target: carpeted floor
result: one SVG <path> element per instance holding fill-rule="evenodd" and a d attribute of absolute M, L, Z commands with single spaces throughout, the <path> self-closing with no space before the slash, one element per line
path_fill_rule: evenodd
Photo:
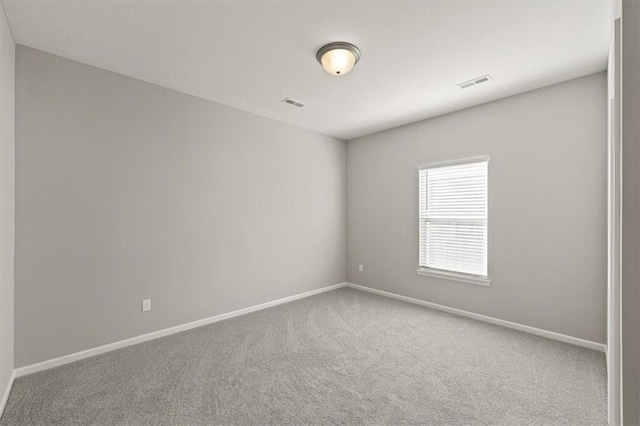
<path fill-rule="evenodd" d="M 17 379 L 0 425 L 94 424 L 98 425 L 303 424 L 509 424 L 514 425 L 537 424 L 606 425 L 606 367 L 603 353 L 467 319 L 348 288 L 344 288 L 199 328 Z"/>

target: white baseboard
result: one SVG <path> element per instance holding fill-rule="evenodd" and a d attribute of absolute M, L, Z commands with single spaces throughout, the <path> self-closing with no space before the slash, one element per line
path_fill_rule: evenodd
<path fill-rule="evenodd" d="M 606 353 L 606 345 L 599 343 L 554 332 L 499 319 L 434 303 L 372 288 L 351 283 L 347 283 L 348 287 L 384 296 L 453 314 L 496 325 L 521 331 L 547 338 L 599 351 Z"/>
<path fill-rule="evenodd" d="M 576 345 L 604 352 L 606 353 L 606 345 L 570 336 L 491 317 L 441 305 L 421 300 L 359 285 L 345 282 L 283 298 L 192 322 L 142 335 L 64 356 L 19 368 L 14 370 L 10 383 L 3 397 L 0 407 L 0 414 L 7 400 L 14 378 L 17 378 L 122 348 L 202 326 L 275 306 L 336 289 L 346 286 L 388 297 L 485 322 Z"/>
<path fill-rule="evenodd" d="M 15 378 L 20 377 L 94 356 L 122 348 L 202 326 L 264 309 L 340 288 L 344 287 L 348 284 L 345 282 L 302 293 L 222 314 L 169 328 L 134 337 L 105 345 L 34 364 L 19 368 L 13 371 Z"/>
<path fill-rule="evenodd" d="M 1 417 L 3 413 L 11 391 L 16 374 L 15 370 L 14 370 L 11 375 L 9 382 L 0 402 L 0 417 Z"/>

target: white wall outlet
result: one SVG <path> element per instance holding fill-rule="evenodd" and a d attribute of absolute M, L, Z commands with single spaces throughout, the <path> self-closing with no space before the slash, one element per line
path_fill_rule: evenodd
<path fill-rule="evenodd" d="M 142 301 L 142 310 L 143 312 L 152 310 L 151 309 L 151 301 L 150 299 L 146 299 Z"/>
<path fill-rule="evenodd" d="M 359 264 L 358 266 L 359 272 L 363 272 L 364 268 L 363 264 Z"/>

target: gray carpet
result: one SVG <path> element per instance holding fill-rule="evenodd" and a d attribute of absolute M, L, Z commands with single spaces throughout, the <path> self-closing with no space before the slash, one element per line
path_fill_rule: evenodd
<path fill-rule="evenodd" d="M 0 425 L 76 424 L 127 425 L 273 424 L 513 424 L 606 424 L 606 375 L 604 354 L 594 351 L 479 322 L 355 290 L 344 288 L 87 359 L 16 380 Z"/>

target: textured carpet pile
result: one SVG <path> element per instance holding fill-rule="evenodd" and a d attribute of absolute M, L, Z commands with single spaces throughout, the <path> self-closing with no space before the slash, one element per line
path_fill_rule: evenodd
<path fill-rule="evenodd" d="M 467 319 L 348 288 L 344 288 L 123 349 L 17 379 L 0 425 L 94 424 L 99 425 L 304 424 L 440 424 L 447 425 L 606 424 L 606 367 L 603 353 Z"/>

